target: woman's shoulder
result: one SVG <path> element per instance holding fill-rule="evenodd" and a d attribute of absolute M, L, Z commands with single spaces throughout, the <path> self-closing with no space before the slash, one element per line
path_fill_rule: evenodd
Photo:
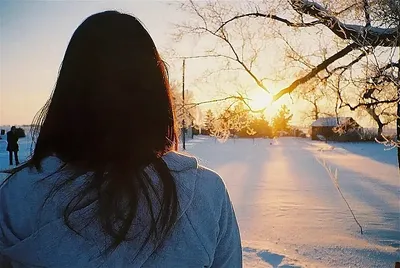
<path fill-rule="evenodd" d="M 176 152 L 169 152 L 164 158 L 164 160 L 176 179 L 178 194 L 182 196 L 181 201 L 187 205 L 194 202 L 197 204 L 204 203 L 203 205 L 217 208 L 222 203 L 226 197 L 227 192 L 224 181 L 218 173 L 204 166 L 200 165 L 196 157 Z"/>
<path fill-rule="evenodd" d="M 10 225 L 12 225 L 19 234 L 23 237 L 32 233 L 34 224 L 31 224 L 37 215 L 46 197 L 46 194 L 51 187 L 46 182 L 41 183 L 43 178 L 50 175 L 56 171 L 61 162 L 55 158 L 50 158 L 43 161 L 43 170 L 39 171 L 34 168 L 27 166 L 17 171 L 13 174 L 9 176 L 0 188 L 0 221 L 6 214 Z"/>
<path fill-rule="evenodd" d="M 2 192 L 6 191 L 17 190 L 20 192 L 26 187 L 30 187 L 40 180 L 42 178 L 52 174 L 57 171 L 62 164 L 61 160 L 56 157 L 48 157 L 43 160 L 41 164 L 42 168 L 40 171 L 34 167 L 28 164 L 25 164 L 11 171 L 9 175 L 5 178 L 4 182 L 0 184 Z"/>
<path fill-rule="evenodd" d="M 27 165 L 9 175 L 1 185 L 0 190 L 0 196 L 2 200 L 2 204 L 1 209 L 4 209 L 4 203 L 12 204 L 13 211 L 18 204 L 21 204 L 21 208 L 25 203 L 30 203 L 30 207 L 34 204 L 37 199 L 42 199 L 44 192 L 44 188 L 48 188 L 49 185 L 43 180 L 45 178 L 56 172 L 62 164 L 61 160 L 55 157 L 48 157 L 42 161 L 42 170 L 38 170 L 34 167 Z"/>
<path fill-rule="evenodd" d="M 197 158 L 193 156 L 173 151 L 166 154 L 163 158 L 167 165 L 169 169 L 179 177 L 185 181 L 193 181 L 198 184 L 206 188 L 210 187 L 215 190 L 216 189 L 225 189 L 225 185 L 220 175 L 215 171 L 200 164 Z"/>

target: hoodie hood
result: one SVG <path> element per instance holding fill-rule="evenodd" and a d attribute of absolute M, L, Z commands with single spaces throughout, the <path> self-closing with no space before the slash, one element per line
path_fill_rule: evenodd
<path fill-rule="evenodd" d="M 198 166 L 198 162 L 196 158 L 175 152 L 169 152 L 162 158 L 168 167 L 171 171 L 175 179 L 177 190 L 180 209 L 179 207 L 178 219 L 183 215 L 190 205 L 193 199 L 196 182 Z"/>
<path fill-rule="evenodd" d="M 134 223 L 135 228 L 133 241 L 127 241 L 123 243 L 105 259 L 102 253 L 111 240 L 102 233 L 100 224 L 91 221 L 89 228 L 83 228 L 79 235 L 66 226 L 61 212 L 55 209 L 69 201 L 71 196 L 64 193 L 56 194 L 48 205 L 43 206 L 43 202 L 49 191 L 49 181 L 41 182 L 40 180 L 55 171 L 62 162 L 53 156 L 43 161 L 43 173 L 38 173 L 26 169 L 19 172 L 0 189 L 0 265 L 7 260 L 12 260 L 13 267 L 72 267 L 123 267 L 141 267 L 154 252 L 154 246 L 148 243 L 142 249 L 140 241 L 145 241 L 141 234 L 149 228 L 148 222 L 145 218 L 140 216 L 141 207 L 138 208 L 138 216 Z M 198 170 L 198 163 L 196 158 L 188 156 L 175 152 L 170 152 L 162 157 L 175 179 L 179 203 L 178 220 L 183 216 L 192 203 L 194 195 Z M 83 219 L 95 210 L 95 203 L 72 213 L 72 219 Z M 158 179 L 153 169 L 149 167 L 145 170 L 153 180 Z M 78 181 L 69 187 L 74 194 L 82 185 Z M 69 256 L 74 256 L 72 262 Z M 37 220 L 40 214 L 41 219 Z"/>

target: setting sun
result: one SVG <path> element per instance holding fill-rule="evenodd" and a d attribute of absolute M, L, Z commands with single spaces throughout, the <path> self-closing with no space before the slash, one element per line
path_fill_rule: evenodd
<path fill-rule="evenodd" d="M 249 105 L 253 111 L 259 111 L 263 110 L 263 114 L 268 118 L 270 119 L 275 116 L 283 104 L 288 105 L 287 98 L 288 97 L 284 97 L 276 101 L 273 101 L 273 93 L 269 93 L 260 88 L 255 88 L 247 94 L 248 100 Z M 272 88 L 276 88 L 274 87 L 269 87 Z M 292 105 L 291 108 L 293 108 Z"/>
<path fill-rule="evenodd" d="M 250 107 L 254 110 L 261 110 L 270 107 L 272 104 L 272 95 L 269 93 L 261 89 L 256 89 L 251 92 L 248 97 L 250 98 L 249 103 Z"/>

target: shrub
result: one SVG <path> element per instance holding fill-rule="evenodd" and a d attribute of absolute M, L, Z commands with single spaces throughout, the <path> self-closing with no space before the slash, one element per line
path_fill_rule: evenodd
<path fill-rule="evenodd" d="M 364 130 L 360 131 L 361 140 L 366 141 L 375 141 L 378 136 L 378 132 L 376 130 L 368 129 L 362 129 Z"/>
<path fill-rule="evenodd" d="M 360 132 L 356 130 L 351 130 L 353 131 L 348 131 L 340 135 L 334 135 L 330 137 L 329 138 L 330 141 L 345 142 L 357 142 L 362 140 L 362 138 Z"/>

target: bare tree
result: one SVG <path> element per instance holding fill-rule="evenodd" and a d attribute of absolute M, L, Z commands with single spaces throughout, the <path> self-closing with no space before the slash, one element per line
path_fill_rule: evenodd
<path fill-rule="evenodd" d="M 300 86 L 298 90 L 294 94 L 298 100 L 303 100 L 309 105 L 301 111 L 304 114 L 303 119 L 307 121 L 311 120 L 314 121 L 322 117 L 331 117 L 338 116 L 339 112 L 334 110 L 337 106 L 336 102 L 331 101 L 337 97 L 334 91 L 327 89 L 328 85 L 322 80 L 317 79 L 313 79 L 313 81 L 304 85 Z"/>
<path fill-rule="evenodd" d="M 264 74 L 261 67 L 267 59 L 272 58 L 271 51 L 267 45 L 276 44 L 277 49 L 283 46 L 292 50 L 299 56 L 297 62 L 290 66 L 283 66 L 275 72 L 280 74 L 284 80 L 288 80 L 292 77 L 296 77 L 288 86 L 274 93 L 274 100 L 278 99 L 315 78 L 328 81 L 335 81 L 339 75 L 348 76 L 348 80 L 363 74 L 359 71 L 364 61 L 374 59 L 379 62 L 379 66 L 398 61 L 398 48 L 400 44 L 399 34 L 400 30 L 400 2 L 395 0 L 348 0 L 334 1 L 322 0 L 318 1 L 298 0 L 266 0 L 261 2 L 257 1 L 230 2 L 224 1 L 204 1 L 200 2 L 188 1 L 180 4 L 180 8 L 194 15 L 190 21 L 178 27 L 179 36 L 192 35 L 203 38 L 213 38 L 212 46 L 205 48 L 205 52 L 212 56 L 224 59 L 232 64 L 232 68 L 240 68 L 263 90 L 270 91 L 264 82 L 271 78 Z M 367 103 L 374 103 L 374 100 L 362 98 L 363 104 L 355 103 L 352 107 L 362 107 L 372 115 L 381 112 L 371 104 L 363 105 Z M 306 34 L 320 43 L 316 46 L 302 38 Z M 325 53 L 323 59 L 314 57 L 321 48 L 321 43 Z M 286 40 L 282 40 L 281 35 L 287 36 Z M 394 99 L 379 99 L 384 102 Z M 296 46 L 297 40 L 303 40 Z M 398 126 L 398 135 L 400 135 L 400 126 Z M 350 86 L 345 89 L 352 91 Z"/>
<path fill-rule="evenodd" d="M 351 110 L 362 109 L 368 114 L 377 125 L 378 133 L 378 138 L 382 140 L 382 132 L 384 127 L 396 121 L 397 117 L 396 112 L 396 107 L 399 100 L 397 91 L 398 83 L 397 71 L 398 63 L 391 63 L 393 64 L 386 65 L 382 67 L 374 66 L 370 69 L 367 69 L 366 78 L 352 81 L 358 90 L 357 93 L 358 97 L 352 105 L 343 94 L 343 90 L 338 85 L 337 89 L 337 93 L 340 99 L 340 107 L 347 107 Z M 343 75 L 340 79 L 344 79 Z"/>
<path fill-rule="evenodd" d="M 180 4 L 182 8 L 198 17 L 198 21 L 188 24 L 180 25 L 180 34 L 210 35 L 218 39 L 230 51 L 225 53 L 218 53 L 214 50 L 206 51 L 216 57 L 222 57 L 236 62 L 249 74 L 260 87 L 266 89 L 259 76 L 252 71 L 259 49 L 254 53 L 245 53 L 252 50 L 246 47 L 253 45 L 245 43 L 249 38 L 238 38 L 237 31 L 243 32 L 243 27 L 249 28 L 248 18 L 256 18 L 271 19 L 293 28 L 307 28 L 323 26 L 337 37 L 346 42 L 344 46 L 311 69 L 308 73 L 297 79 L 291 84 L 277 93 L 275 99 L 279 98 L 285 94 L 290 93 L 301 84 L 305 83 L 332 64 L 354 51 L 369 47 L 398 47 L 400 43 L 398 22 L 396 25 L 396 15 L 391 16 L 389 20 L 384 17 L 379 17 L 375 22 L 380 26 L 373 26 L 370 12 L 371 8 L 377 13 L 380 8 L 394 14 L 398 11 L 399 2 L 387 0 L 375 1 L 373 5 L 368 4 L 368 1 L 337 1 L 341 3 L 328 5 L 331 1 L 312 2 L 305 0 L 291 0 L 287 2 L 283 1 L 246 2 L 236 6 L 229 2 L 217 1 L 205 1 L 199 2 L 190 1 Z M 286 12 L 288 18 L 272 13 L 276 10 L 267 7 L 272 3 L 280 5 L 282 13 Z M 360 24 L 347 24 L 341 21 L 341 17 L 353 20 Z M 360 10 L 365 11 L 365 18 L 361 17 Z M 252 41 L 256 35 L 247 33 Z M 261 31 L 265 24 L 261 23 Z M 358 17 L 353 15 L 358 13 Z M 365 21 L 364 26 L 361 22 Z M 341 7 L 347 4 L 345 8 Z"/>

